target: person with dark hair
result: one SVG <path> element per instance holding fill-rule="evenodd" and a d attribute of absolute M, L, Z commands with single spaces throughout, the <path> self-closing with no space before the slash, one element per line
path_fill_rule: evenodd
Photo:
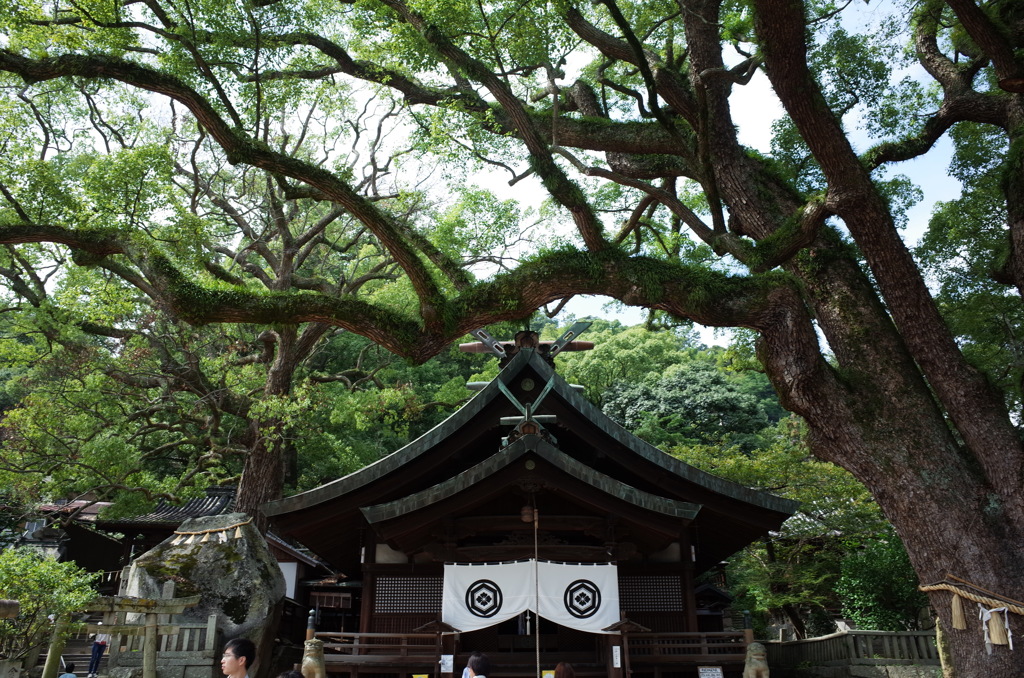
<path fill-rule="evenodd" d="M 65 672 L 57 678 L 77 678 L 75 671 L 75 664 L 69 661 L 65 666 Z"/>
<path fill-rule="evenodd" d="M 464 669 L 462 674 L 462 678 L 470 678 L 469 668 L 467 663 L 467 665 Z M 478 651 L 471 652 L 470 659 L 471 659 L 482 654 Z"/>
<path fill-rule="evenodd" d="M 571 664 L 567 662 L 559 662 L 556 667 L 554 675 L 554 678 L 574 678 L 575 675 L 574 670 Z"/>
<path fill-rule="evenodd" d="M 225 646 L 221 662 L 222 673 L 230 678 L 248 678 L 248 672 L 256 657 L 256 646 L 251 640 L 243 638 L 236 638 L 229 641 Z"/>
<path fill-rule="evenodd" d="M 475 653 L 469 658 L 467 666 L 470 678 L 485 678 L 490 672 L 491 667 L 488 657 L 482 653 Z"/>
<path fill-rule="evenodd" d="M 277 678 L 304 678 L 302 672 L 294 669 L 280 673 Z"/>

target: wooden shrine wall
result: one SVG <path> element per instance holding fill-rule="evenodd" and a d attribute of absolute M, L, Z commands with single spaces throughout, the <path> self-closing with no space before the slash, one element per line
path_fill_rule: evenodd
<path fill-rule="evenodd" d="M 420 626 L 440 618 L 443 589 L 443 576 L 425 575 L 403 575 L 395 573 L 375 575 L 370 620 L 364 620 L 363 630 L 376 633 L 410 633 Z M 625 617 L 657 632 L 675 632 L 695 630 L 687 628 L 686 600 L 691 597 L 683 594 L 683 577 L 677 574 L 619 574 L 620 605 Z"/>

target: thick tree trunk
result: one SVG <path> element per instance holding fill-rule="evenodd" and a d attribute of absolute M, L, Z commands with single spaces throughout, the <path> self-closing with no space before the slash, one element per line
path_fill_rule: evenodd
<path fill-rule="evenodd" d="M 1017 600 L 1024 596 L 1024 551 L 1016 547 L 1024 536 L 1017 496 L 1005 496 L 1006 478 L 993 482 L 974 458 L 991 450 L 968 450 L 957 440 L 904 344 L 853 258 L 836 257 L 832 248 L 832 261 L 826 264 L 827 250 L 811 250 L 814 267 L 799 270 L 819 325 L 832 347 L 838 369 L 824 363 L 812 325 L 794 298 L 789 315 L 776 312 L 764 320 L 760 350 L 768 373 L 787 406 L 806 418 L 809 423 L 813 448 L 818 456 L 843 466 L 865 483 L 905 543 L 921 583 L 937 582 L 950 573 Z M 947 638 L 960 675 L 1001 677 L 1022 675 L 1020 667 L 1006 648 L 997 648 L 992 656 L 986 653 L 980 626 L 974 623 L 967 631 L 950 631 Z M 951 628 L 950 595 L 934 592 L 929 599 L 946 628 Z"/>
<path fill-rule="evenodd" d="M 236 499 L 236 509 L 250 515 L 258 529 L 265 533 L 269 524 L 259 508 L 266 502 L 279 499 L 282 495 L 284 468 L 283 457 L 281 450 L 282 443 L 279 422 L 264 420 L 250 422 L 249 435 L 254 442 L 250 445 L 239 484 Z"/>
<path fill-rule="evenodd" d="M 814 453 L 849 470 L 866 485 L 903 540 L 921 583 L 932 583 L 952 574 L 1014 599 L 1024 598 L 1024 522 L 1021 486 L 1022 445 L 998 395 L 961 356 L 892 221 L 888 209 L 827 105 L 808 69 L 804 37 L 805 8 L 801 2 L 755 0 L 756 23 L 772 85 L 821 166 L 828 182 L 830 207 L 844 220 L 860 249 L 855 253 L 836 238 L 826 243 L 823 237 L 789 270 L 803 281 L 807 302 L 834 355 L 835 368 L 825 364 L 809 320 L 793 302 L 788 315 L 777 313 L 763 319 L 760 351 L 768 374 L 786 405 L 809 422 Z M 988 655 L 979 623 L 964 631 L 950 630 L 947 637 L 959 675 L 999 678 L 1024 674 L 1009 649 L 998 647 Z M 932 593 L 929 598 L 945 628 L 952 630 L 949 593 Z M 858 257 L 864 255 L 887 306 L 858 267 Z"/>
<path fill-rule="evenodd" d="M 294 447 L 289 442 L 289 432 L 285 420 L 276 414 L 250 419 L 248 434 L 249 449 L 239 484 L 236 501 L 237 509 L 251 515 L 260 532 L 265 532 L 269 525 L 260 508 L 264 503 L 281 498 L 287 469 L 291 465 L 287 455 L 294 454 Z M 276 351 L 275 358 L 268 372 L 264 390 L 264 398 L 283 400 L 291 394 L 295 370 L 302 356 L 299 351 L 301 346 L 296 326 L 286 326 L 276 331 Z"/>

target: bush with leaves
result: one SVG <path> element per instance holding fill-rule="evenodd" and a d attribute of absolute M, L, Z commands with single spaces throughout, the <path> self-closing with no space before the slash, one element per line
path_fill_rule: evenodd
<path fill-rule="evenodd" d="M 914 572 L 904 546 L 891 529 L 877 538 L 867 541 L 860 550 L 846 556 L 842 564 L 842 574 L 835 588 L 843 604 L 843 613 L 859 627 L 874 630 L 891 631 L 915 630 L 919 627 L 920 611 L 928 602 L 926 596 L 918 590 L 918 579 Z"/>
<path fill-rule="evenodd" d="M 20 613 L 16 618 L 0 620 L 0 659 L 21 659 L 39 652 L 50 640 L 53 624 L 52 620 L 79 610 L 97 595 L 92 584 L 96 577 L 70 562 L 61 562 L 24 547 L 0 551 L 0 598 L 20 601 Z"/>

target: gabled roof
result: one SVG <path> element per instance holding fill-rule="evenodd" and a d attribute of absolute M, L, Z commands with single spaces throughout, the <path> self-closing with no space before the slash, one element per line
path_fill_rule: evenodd
<path fill-rule="evenodd" d="M 459 475 L 472 469 L 488 469 L 501 464 L 503 440 L 514 427 L 501 423 L 502 417 L 520 416 L 526 403 L 533 403 L 533 414 L 555 416 L 555 422 L 543 426 L 552 437 L 549 464 L 567 474 L 569 459 L 577 472 L 615 480 L 618 485 L 604 484 L 602 492 L 620 502 L 631 492 L 668 501 L 698 504 L 702 507 L 692 523 L 698 571 L 715 564 L 759 536 L 779 527 L 795 508 L 795 503 L 727 481 L 689 466 L 631 435 L 582 397 L 535 352 L 527 348 L 514 357 L 498 376 L 455 414 L 405 447 L 354 473 L 310 491 L 263 505 L 263 509 L 281 533 L 290 534 L 337 566 L 351 570 L 358 555 L 358 526 L 368 527 L 363 509 L 370 509 L 369 517 L 379 516 L 380 506 L 395 503 L 427 510 L 432 493 L 465 493 Z"/>
<path fill-rule="evenodd" d="M 464 559 L 469 550 L 445 547 L 443 543 L 472 536 L 481 541 L 474 553 L 489 554 L 488 560 L 507 560 L 530 556 L 533 551 L 526 541 L 508 543 L 509 535 L 532 532 L 533 523 L 522 519 L 520 507 L 533 496 L 541 497 L 543 518 L 538 519 L 546 534 L 574 532 L 590 537 L 590 545 L 565 546 L 557 543 L 544 543 L 539 556 L 558 560 L 568 558 L 601 561 L 628 556 L 638 548 L 645 552 L 658 552 L 681 540 L 686 529 L 701 507 L 641 491 L 583 465 L 537 435 L 527 435 L 475 466 L 443 482 L 397 500 L 360 509 L 379 537 L 395 549 L 407 553 L 427 551 L 448 561 Z M 608 539 L 615 543 L 628 542 L 628 551 L 609 552 Z M 486 545 L 497 536 L 506 546 Z"/>
<path fill-rule="evenodd" d="M 641 491 L 603 474 L 599 473 L 564 454 L 550 443 L 539 436 L 525 436 L 477 465 L 443 482 L 403 498 L 383 504 L 361 508 L 362 512 L 370 524 L 398 519 L 417 511 L 428 508 L 484 483 L 527 454 L 535 455 L 569 476 L 607 495 L 646 511 L 680 519 L 692 520 L 701 508 L 696 504 L 669 499 Z M 527 474 L 540 476 L 535 467 L 526 467 Z M 499 481 L 505 485 L 513 481 L 506 474 Z"/>

